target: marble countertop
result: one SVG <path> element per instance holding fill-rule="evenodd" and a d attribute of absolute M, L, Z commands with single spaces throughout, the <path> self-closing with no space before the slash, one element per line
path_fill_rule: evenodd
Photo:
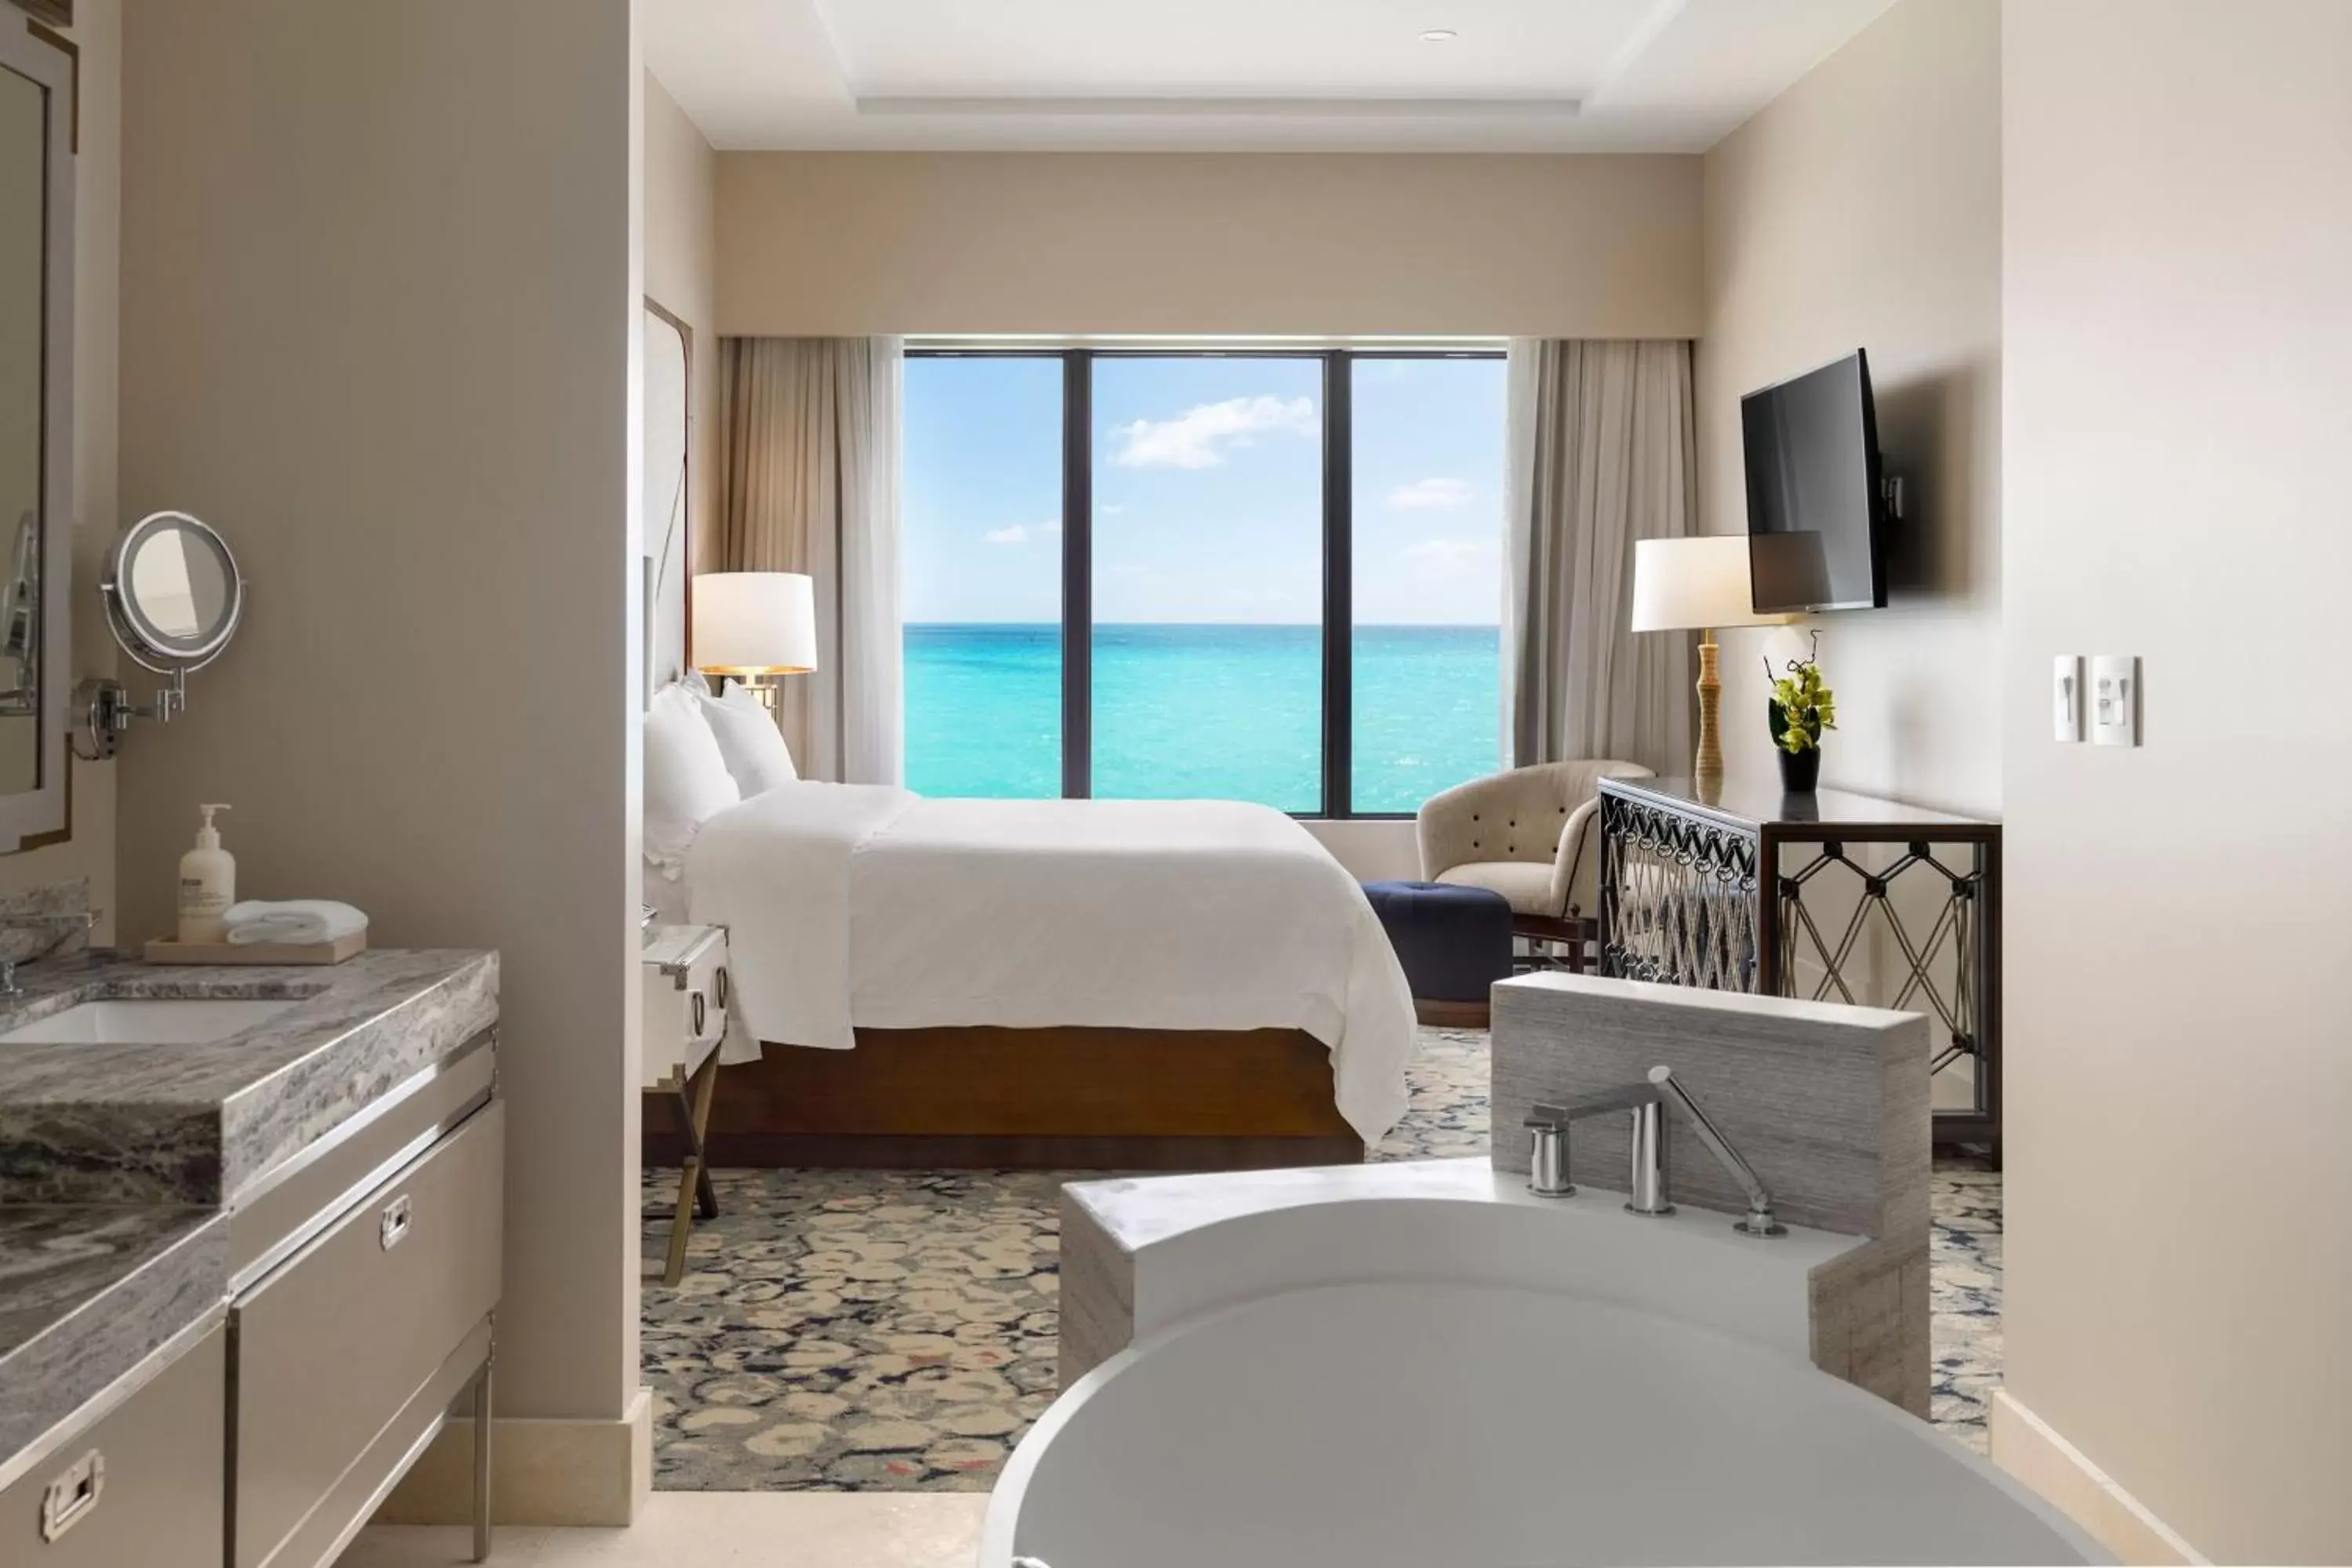
<path fill-rule="evenodd" d="M 189 1206 L 89 1207 L 0 1205 L 0 1484 L 36 1439 L 154 1351 L 194 1324 L 226 1315 L 227 1240 L 224 1211 Z"/>
<path fill-rule="evenodd" d="M 376 950 L 331 967 L 153 966 L 107 952 L 39 963 L 19 972 L 26 994 L 0 1010 L 0 1034 L 86 1001 L 114 999 L 291 999 L 296 1005 L 238 1034 L 202 1044 L 0 1044 L 0 1479 L 25 1459 L 36 1439 L 178 1333 L 225 1310 L 229 1279 L 226 1215 L 261 1176 L 393 1088 L 455 1050 L 498 1020 L 499 957 L 486 952 Z"/>
<path fill-rule="evenodd" d="M 243 1032 L 204 1044 L 0 1044 L 0 1203 L 216 1204 L 232 1200 L 264 1173 L 391 1088 L 491 1025 L 498 1017 L 498 955 L 484 952 L 374 950 L 331 966 L 157 966 L 108 953 L 30 966 L 19 973 L 27 995 L 0 1012 L 0 1034 L 87 1000 L 165 998 L 298 999 L 299 1005 Z"/>

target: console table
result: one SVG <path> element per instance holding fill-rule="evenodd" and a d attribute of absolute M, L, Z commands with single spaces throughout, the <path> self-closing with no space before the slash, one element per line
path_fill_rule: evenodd
<path fill-rule="evenodd" d="M 1972 1103 L 1935 1110 L 1935 1141 L 1988 1144 L 1998 1159 L 2000 1131 L 2000 825 L 1836 790 L 1784 795 L 1775 784 L 1697 784 L 1688 779 L 1606 779 L 1601 781 L 1600 966 L 1603 975 L 1716 989 L 1876 1005 L 1931 1013 L 1946 1041 L 1933 1061 L 1937 1075 L 1965 1058 L 1971 1064 Z M 1858 976 L 1867 952 L 1887 957 L 1890 974 L 1876 996 Z"/>

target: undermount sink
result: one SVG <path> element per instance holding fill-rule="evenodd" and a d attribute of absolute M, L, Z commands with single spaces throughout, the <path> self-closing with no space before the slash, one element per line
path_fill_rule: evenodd
<path fill-rule="evenodd" d="M 223 1039 L 270 1019 L 297 1005 L 293 999 L 184 999 L 100 1000 L 82 1003 L 0 1035 L 0 1044 L 197 1044 Z"/>

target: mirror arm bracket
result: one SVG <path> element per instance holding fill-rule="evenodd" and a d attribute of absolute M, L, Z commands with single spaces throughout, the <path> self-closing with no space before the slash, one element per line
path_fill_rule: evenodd
<path fill-rule="evenodd" d="M 116 755 L 120 736 L 136 718 L 166 723 L 186 709 L 186 670 L 177 668 L 168 672 L 169 684 L 158 688 L 153 703 L 143 706 L 130 701 L 127 689 L 119 681 L 106 678 L 90 678 L 77 685 L 71 704 L 76 724 L 68 735 L 76 756 L 88 763 L 107 760 Z"/>

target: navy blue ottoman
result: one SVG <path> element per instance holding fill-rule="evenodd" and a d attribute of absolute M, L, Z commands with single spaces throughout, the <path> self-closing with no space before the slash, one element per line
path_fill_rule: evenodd
<path fill-rule="evenodd" d="M 1513 911 L 1506 897 L 1486 889 L 1417 881 L 1375 881 L 1363 883 L 1363 890 L 1381 921 L 1407 978 L 1423 1024 L 1484 1026 L 1487 1021 L 1489 986 L 1512 973 Z"/>

